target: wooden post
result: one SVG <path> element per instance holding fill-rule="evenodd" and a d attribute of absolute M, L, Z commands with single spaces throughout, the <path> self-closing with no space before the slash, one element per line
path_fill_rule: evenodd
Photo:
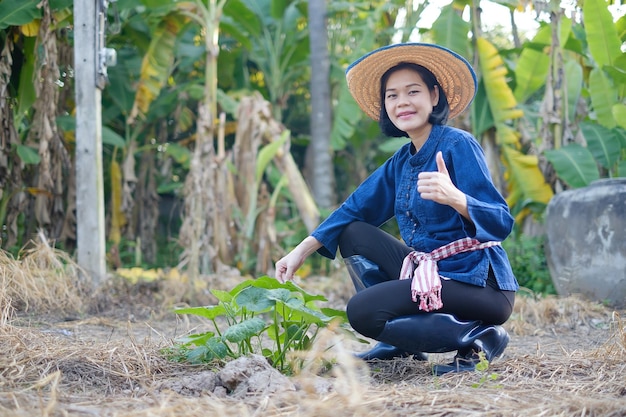
<path fill-rule="evenodd" d="M 97 85 L 98 79 L 99 55 L 104 45 L 101 44 L 104 29 L 101 25 L 100 17 L 103 0 L 81 0 L 74 3 L 76 117 L 76 174 L 77 262 L 86 273 L 94 286 L 101 284 L 106 275 L 105 253 L 104 201 L 102 159 L 101 92 Z"/>

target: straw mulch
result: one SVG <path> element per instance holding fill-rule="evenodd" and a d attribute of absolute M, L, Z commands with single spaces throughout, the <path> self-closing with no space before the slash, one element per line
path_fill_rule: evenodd
<path fill-rule="evenodd" d="M 163 388 L 210 373 L 219 372 L 223 364 L 200 367 L 169 362 L 162 350 L 172 345 L 174 339 L 203 325 L 188 318 L 175 317 L 159 292 L 168 286 L 151 286 L 152 298 L 144 294 L 133 302 L 129 286 L 108 287 L 106 298 L 87 297 L 68 259 L 50 264 L 61 255 L 46 245 L 19 259 L 5 258 L 0 260 L 0 302 L 3 307 L 0 323 L 0 416 L 189 416 L 276 416 L 331 417 L 358 416 L 626 416 L 626 326 L 622 312 L 575 298 L 538 298 L 519 296 L 513 317 L 505 325 L 513 338 L 504 356 L 490 365 L 487 371 L 434 377 L 431 373 L 431 363 L 448 360 L 451 355 L 431 355 L 429 362 L 418 362 L 409 358 L 368 364 L 353 359 L 351 351 L 367 349 L 330 330 L 322 332 L 311 352 L 304 353 L 305 367 L 290 379 L 298 389 L 268 393 L 252 392 L 241 398 L 203 388 L 202 382 L 194 389 L 184 391 Z M 319 288 L 336 304 L 345 302 L 347 287 L 336 283 L 345 277 L 312 277 L 304 284 L 311 290 Z M 90 307 L 95 305 L 100 309 L 96 315 Z M 143 310 L 137 307 L 138 300 L 145 304 Z M 114 297 L 125 293 L 123 302 Z M 39 262 L 25 260 L 35 255 Z"/>

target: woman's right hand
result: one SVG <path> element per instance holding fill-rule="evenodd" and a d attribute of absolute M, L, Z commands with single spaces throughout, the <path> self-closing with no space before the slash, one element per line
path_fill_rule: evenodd
<path fill-rule="evenodd" d="M 308 256 L 314 252 L 322 246 L 320 242 L 311 236 L 306 238 L 290 252 L 278 261 L 275 266 L 275 274 L 278 281 L 282 283 L 293 280 L 295 273 L 302 265 Z"/>
<path fill-rule="evenodd" d="M 276 263 L 275 268 L 276 279 L 282 283 L 293 280 L 296 271 L 301 267 L 305 260 L 295 253 L 295 249 L 294 249 Z"/>

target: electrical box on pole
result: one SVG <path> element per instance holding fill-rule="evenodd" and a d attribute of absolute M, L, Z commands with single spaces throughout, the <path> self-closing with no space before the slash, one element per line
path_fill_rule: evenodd
<path fill-rule="evenodd" d="M 76 194 L 77 238 L 77 260 L 79 265 L 88 275 L 95 287 L 100 285 L 106 276 L 105 218 L 102 146 L 101 92 L 107 81 L 107 66 L 115 63 L 115 51 L 107 48 L 105 44 L 108 0 L 81 0 L 74 2 L 75 75 L 76 117 Z"/>

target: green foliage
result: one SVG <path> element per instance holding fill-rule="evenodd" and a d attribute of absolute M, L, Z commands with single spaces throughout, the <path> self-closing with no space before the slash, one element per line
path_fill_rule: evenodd
<path fill-rule="evenodd" d="M 486 358 L 485 353 L 481 351 L 479 354 L 479 362 L 476 364 L 475 371 L 481 374 L 480 380 L 476 383 L 472 384 L 472 388 L 478 388 L 485 387 L 488 383 L 490 388 L 501 388 L 501 385 L 492 385 L 493 382 L 497 381 L 498 377 L 499 377 L 497 373 L 493 372 L 488 372 L 489 366 L 489 362 Z"/>
<path fill-rule="evenodd" d="M 520 285 L 531 290 L 536 293 L 549 294 L 556 294 L 545 256 L 545 237 L 541 236 L 537 237 L 530 237 L 516 232 L 503 242 L 503 246 L 507 253 L 514 273 Z"/>
<path fill-rule="evenodd" d="M 623 176 L 622 166 L 626 161 L 626 141 L 624 141 L 625 133 L 623 129 L 618 127 L 609 129 L 599 124 L 591 122 L 584 122 L 580 125 L 580 132 L 584 138 L 587 146 L 573 143 L 558 149 L 546 151 L 545 155 L 555 169 L 560 179 L 573 188 L 583 187 L 600 178 Z"/>
<path fill-rule="evenodd" d="M 314 304 L 319 301 L 327 301 L 323 296 L 310 294 L 291 282 L 283 284 L 267 276 L 246 280 L 230 291 L 211 290 L 211 292 L 219 301 L 217 305 L 201 307 L 182 308 L 174 311 L 178 314 L 190 314 L 206 318 L 213 324 L 214 330 L 188 336 L 179 340 L 177 348 L 172 352 L 175 358 L 193 363 L 203 363 L 236 358 L 254 353 L 264 355 L 275 368 L 284 373 L 290 372 L 293 368 L 287 360 L 287 354 L 292 351 L 305 350 L 311 345 L 320 329 L 338 321 L 340 326 L 348 322 L 345 312 L 328 308 L 320 308 Z"/>
<path fill-rule="evenodd" d="M 39 2 L 38 0 L 5 0 L 0 3 L 0 30 L 6 29 L 10 26 L 17 26 L 29 23 L 35 19 L 41 16 L 41 12 L 38 6 Z"/>

